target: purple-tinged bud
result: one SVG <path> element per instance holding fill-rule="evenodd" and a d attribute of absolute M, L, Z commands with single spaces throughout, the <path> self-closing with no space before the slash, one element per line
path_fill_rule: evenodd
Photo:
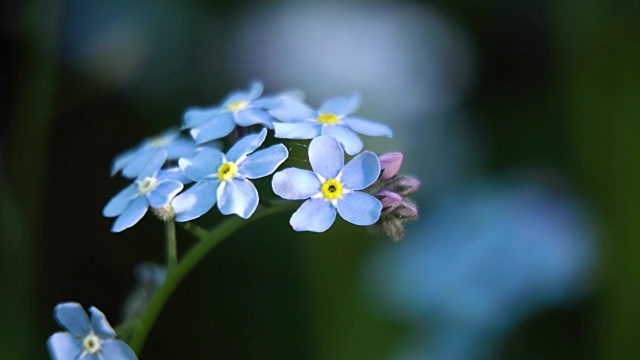
<path fill-rule="evenodd" d="M 403 198 L 396 193 L 389 190 L 385 190 L 383 189 L 374 195 L 382 204 L 382 212 L 388 212 L 392 211 L 398 207 L 402 202 Z"/>
<path fill-rule="evenodd" d="M 400 218 L 409 220 L 414 219 L 418 216 L 418 210 L 416 205 L 410 201 L 406 200 L 396 207 L 392 214 Z"/>
<path fill-rule="evenodd" d="M 403 156 L 402 152 L 389 152 L 379 156 L 380 163 L 381 167 L 381 172 L 379 180 L 387 180 L 392 178 L 397 175 L 399 171 L 402 164 Z"/>
<path fill-rule="evenodd" d="M 416 193 L 420 186 L 421 185 L 419 180 L 415 178 L 411 177 L 406 177 L 402 176 L 404 177 L 399 177 L 389 182 L 385 187 L 385 188 L 394 192 L 398 194 L 403 197 L 405 197 Z"/>

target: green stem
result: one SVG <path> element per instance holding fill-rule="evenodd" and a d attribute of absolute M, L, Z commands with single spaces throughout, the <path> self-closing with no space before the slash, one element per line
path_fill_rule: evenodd
<path fill-rule="evenodd" d="M 166 248 L 167 266 L 167 270 L 170 271 L 177 265 L 177 245 L 176 230 L 175 221 L 172 219 L 165 222 L 166 230 Z"/>
<path fill-rule="evenodd" d="M 295 206 L 300 205 L 296 202 L 290 201 L 267 207 L 261 206 L 250 218 L 246 220 L 235 216 L 230 218 L 211 231 L 204 233 L 200 233 L 200 241 L 195 244 L 188 252 L 173 268 L 168 270 L 167 276 L 163 285 L 159 288 L 150 301 L 145 311 L 136 322 L 133 334 L 131 338 L 130 345 L 134 352 L 139 354 L 145 342 L 147 337 L 157 318 L 170 296 L 181 281 L 206 254 L 214 247 L 232 233 L 243 226 L 263 217 L 277 213 L 284 210 L 291 209 Z"/>

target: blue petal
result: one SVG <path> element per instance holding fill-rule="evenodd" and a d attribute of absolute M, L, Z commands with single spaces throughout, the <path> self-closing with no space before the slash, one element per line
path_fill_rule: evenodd
<path fill-rule="evenodd" d="M 148 202 L 146 197 L 138 197 L 131 201 L 123 213 L 117 217 L 111 229 L 112 232 L 119 232 L 124 230 L 134 225 L 144 216 L 148 209 Z"/>
<path fill-rule="evenodd" d="M 299 200 L 308 198 L 319 193 L 322 185 L 316 174 L 310 171 L 296 168 L 288 168 L 274 174 L 272 181 L 272 188 L 275 194 L 285 199 L 292 200 Z"/>
<path fill-rule="evenodd" d="M 342 218 L 351 223 L 358 225 L 364 226 L 373 224 L 379 219 L 382 208 L 381 202 L 372 196 L 362 192 L 355 191 L 345 196 L 345 197 L 338 201 L 337 209 Z"/>
<path fill-rule="evenodd" d="M 277 144 L 249 155 L 247 158 L 238 165 L 238 172 L 243 176 L 250 179 L 260 178 L 268 175 L 274 172 L 288 157 L 288 149 L 282 144 Z"/>
<path fill-rule="evenodd" d="M 322 135 L 330 136 L 334 138 L 340 142 L 343 146 L 346 152 L 350 155 L 354 155 L 361 151 L 363 144 L 358 135 L 347 127 L 342 125 L 331 125 L 327 126 L 324 126 L 322 130 Z"/>
<path fill-rule="evenodd" d="M 233 114 L 236 123 L 241 126 L 245 127 L 258 124 L 267 127 L 265 128 L 273 129 L 273 118 L 265 111 L 258 108 L 247 108 L 247 109 L 239 111 Z"/>
<path fill-rule="evenodd" d="M 120 340 L 114 340 L 105 341 L 101 345 L 101 353 L 102 357 L 101 360 L 137 360 L 136 356 L 132 349 L 125 343 Z"/>
<path fill-rule="evenodd" d="M 320 175 L 326 180 L 335 178 L 342 169 L 344 165 L 344 153 L 339 143 L 333 137 L 327 136 L 321 136 L 312 140 L 309 146 L 309 161 L 314 172 Z"/>
<path fill-rule="evenodd" d="M 139 196 L 138 185 L 134 183 L 128 186 L 121 191 L 116 195 L 107 203 L 102 212 L 103 216 L 108 217 L 114 217 L 119 215 L 124 212 L 130 201 Z"/>
<path fill-rule="evenodd" d="M 235 178 L 222 184 L 218 189 L 218 207 L 221 213 L 226 215 L 234 213 L 245 219 L 249 218 L 256 209 L 259 201 L 258 193 L 254 185 L 248 179 L 240 178 Z"/>
<path fill-rule="evenodd" d="M 76 359 L 82 352 L 83 346 L 79 338 L 67 332 L 58 332 L 49 337 L 47 344 L 48 349 L 51 356 L 54 360 L 59 360 Z"/>
<path fill-rule="evenodd" d="M 195 139 L 196 143 L 200 144 L 208 141 L 222 138 L 228 135 L 237 126 L 231 113 L 223 113 L 216 116 L 209 121 L 191 129 L 190 132 L 191 136 Z"/>
<path fill-rule="evenodd" d="M 348 115 L 354 113 L 359 107 L 361 103 L 361 97 L 357 94 L 353 94 L 347 97 L 337 98 L 331 99 L 323 103 L 319 109 L 320 114 L 332 114 L 340 116 L 343 115 Z"/>
<path fill-rule="evenodd" d="M 114 330 L 106 319 L 106 317 L 101 311 L 93 306 L 89 308 L 89 312 L 91 316 L 91 322 L 93 329 L 95 333 L 99 338 L 103 340 L 113 338 L 115 337 L 115 332 Z"/>
<path fill-rule="evenodd" d="M 385 136 L 390 138 L 393 137 L 393 132 L 390 127 L 386 125 L 372 121 L 360 118 L 354 117 L 346 117 L 342 119 L 342 122 L 352 130 L 356 132 L 364 135 L 373 136 Z"/>
<path fill-rule="evenodd" d="M 220 183 L 217 179 L 206 178 L 192 186 L 192 187 L 175 197 L 171 204 L 176 214 L 176 221 L 181 222 L 188 221 L 200 217 L 211 209 L 215 204 L 217 200 L 217 189 Z"/>
<path fill-rule="evenodd" d="M 178 162 L 179 166 L 186 176 L 195 181 L 199 181 L 212 174 L 216 174 L 223 161 L 223 155 L 219 150 L 211 148 L 205 147 L 197 150 L 195 154 L 192 158 L 181 158 Z"/>
<path fill-rule="evenodd" d="M 166 145 L 164 148 L 167 152 L 167 159 L 174 160 L 183 157 L 187 157 L 192 156 L 196 148 L 196 145 L 193 139 L 189 137 L 180 137 L 170 144 Z"/>
<path fill-rule="evenodd" d="M 128 178 L 134 178 L 138 177 L 141 172 L 146 165 L 149 161 L 160 149 L 154 148 L 143 150 L 139 150 L 122 171 L 122 175 Z"/>
<path fill-rule="evenodd" d="M 305 104 L 300 96 L 293 94 L 286 94 L 279 96 L 277 104 L 270 104 L 269 113 L 275 118 L 280 121 L 286 122 L 297 121 L 312 120 L 317 118 L 317 112 Z"/>
<path fill-rule="evenodd" d="M 312 122 L 306 122 L 290 123 L 273 123 L 276 138 L 297 139 L 311 139 L 316 137 L 320 135 L 321 131 L 322 125 Z"/>
<path fill-rule="evenodd" d="M 292 101 L 298 104 L 302 103 L 304 96 L 301 92 L 297 91 L 289 91 L 275 95 L 264 97 L 257 99 L 250 104 L 253 106 L 262 109 L 267 110 L 276 109 L 284 105 L 288 101 Z"/>
<path fill-rule="evenodd" d="M 58 323 L 72 334 L 76 336 L 84 337 L 90 333 L 91 329 L 91 325 L 88 317 L 81 305 L 75 302 L 65 302 L 57 305 L 54 309 L 54 317 Z"/>
<path fill-rule="evenodd" d="M 217 116 L 222 113 L 222 107 L 208 107 L 206 108 L 191 108 L 186 111 L 183 116 L 183 124 L 182 129 L 189 129 L 194 128 L 208 122 L 212 120 Z"/>
<path fill-rule="evenodd" d="M 187 177 L 179 166 L 176 166 L 171 168 L 163 169 L 158 173 L 157 178 L 159 180 L 170 180 L 177 181 L 183 184 L 188 184 L 195 181 L 188 177 Z"/>
<path fill-rule="evenodd" d="M 134 159 L 137 154 L 139 150 L 137 149 L 133 149 L 124 152 L 120 154 L 115 158 L 113 163 L 111 172 L 111 176 L 114 176 L 115 174 L 123 169 Z"/>
<path fill-rule="evenodd" d="M 264 88 L 263 83 L 259 81 L 254 81 L 249 85 L 249 89 L 248 98 L 252 100 L 257 98 L 261 95 L 262 95 Z"/>
<path fill-rule="evenodd" d="M 227 161 L 234 162 L 238 162 L 238 160 L 242 160 L 244 156 L 256 150 L 263 143 L 267 135 L 267 131 L 264 127 L 258 134 L 254 134 L 248 135 L 242 138 L 236 142 L 226 154 Z"/>
<path fill-rule="evenodd" d="M 166 180 L 158 183 L 156 188 L 146 196 L 149 203 L 152 207 L 157 208 L 167 205 L 183 188 L 183 184 L 176 181 Z"/>
<path fill-rule="evenodd" d="M 263 84 L 260 82 L 252 82 L 249 86 L 249 90 L 236 90 L 230 93 L 223 101 L 223 108 L 225 108 L 230 104 L 234 102 L 241 101 L 251 101 L 257 98 L 262 94 L 263 90 Z"/>
<path fill-rule="evenodd" d="M 378 178 L 380 174 L 380 162 L 377 156 L 371 152 L 367 151 L 358 155 L 345 165 L 341 176 L 340 181 L 345 189 L 354 190 L 361 190 L 373 184 Z"/>
<path fill-rule="evenodd" d="M 142 180 L 147 177 L 155 177 L 165 163 L 167 158 L 167 152 L 164 150 L 157 150 L 155 154 L 148 159 L 148 161 L 138 174 L 138 180 Z"/>
<path fill-rule="evenodd" d="M 301 231 L 324 232 L 333 224 L 336 216 L 336 211 L 334 207 L 330 202 L 323 199 L 316 198 L 305 201 L 301 206 L 292 216 L 290 220 L 291 225 L 295 231 Z"/>

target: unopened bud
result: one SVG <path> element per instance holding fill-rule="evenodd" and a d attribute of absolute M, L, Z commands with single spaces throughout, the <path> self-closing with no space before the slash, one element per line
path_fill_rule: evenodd
<path fill-rule="evenodd" d="M 381 167 L 381 172 L 379 180 L 387 180 L 392 178 L 397 175 L 399 171 L 402 164 L 403 156 L 402 152 L 389 152 L 379 156 L 380 163 Z"/>
<path fill-rule="evenodd" d="M 382 204 L 382 212 L 388 212 L 392 211 L 398 207 L 402 202 L 403 198 L 396 193 L 389 190 L 385 190 L 383 189 L 374 195 Z"/>
<path fill-rule="evenodd" d="M 384 187 L 398 194 L 403 197 L 405 197 L 416 193 L 420 186 L 420 182 L 418 179 L 411 177 L 403 177 L 405 176 L 392 180 Z"/>
<path fill-rule="evenodd" d="M 408 220 L 416 218 L 418 214 L 418 210 L 416 205 L 412 202 L 408 200 L 404 200 L 400 205 L 396 207 L 392 214 L 400 218 Z"/>

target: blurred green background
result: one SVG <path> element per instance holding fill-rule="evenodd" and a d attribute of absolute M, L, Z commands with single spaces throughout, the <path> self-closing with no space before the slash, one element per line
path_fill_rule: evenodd
<path fill-rule="evenodd" d="M 117 325 L 122 303 L 135 284 L 133 269 L 139 261 L 163 262 L 163 226 L 150 216 L 122 234 L 109 233 L 112 220 L 101 217 L 102 206 L 128 182 L 108 176 L 113 156 L 178 123 L 187 106 L 216 104 L 229 91 L 244 87 L 253 79 L 264 79 L 267 94 L 294 88 L 307 92 L 307 99 L 316 106 L 325 98 L 362 90 L 364 115 L 390 123 L 398 135 L 392 140 L 366 140 L 374 151 L 402 150 L 405 154 L 404 172 L 421 176 L 424 192 L 417 199 L 422 211 L 420 221 L 407 229 L 408 238 L 429 215 L 434 199 L 444 197 L 479 176 L 495 177 L 521 169 L 552 168 L 590 208 L 597 223 L 598 259 L 589 277 L 590 291 L 560 306 L 542 307 L 505 333 L 488 357 L 500 359 L 640 359 L 640 187 L 640 3 L 636 1 L 404 1 L 304 2 L 176 1 L 8 1 L 4 6 L 2 35 L 3 89 L 0 130 L 0 347 L 1 359 L 45 359 L 47 337 L 59 329 L 51 317 L 57 302 L 74 301 L 98 307 Z M 407 323 L 382 313 L 363 281 L 370 255 L 391 241 L 340 221 L 324 234 L 295 233 L 288 225 L 288 213 L 258 221 L 224 241 L 182 283 L 161 314 L 140 359 L 389 359 L 411 330 Z M 180 228 L 178 235 L 181 251 L 195 240 Z M 212 226 L 219 216 L 201 221 Z"/>

